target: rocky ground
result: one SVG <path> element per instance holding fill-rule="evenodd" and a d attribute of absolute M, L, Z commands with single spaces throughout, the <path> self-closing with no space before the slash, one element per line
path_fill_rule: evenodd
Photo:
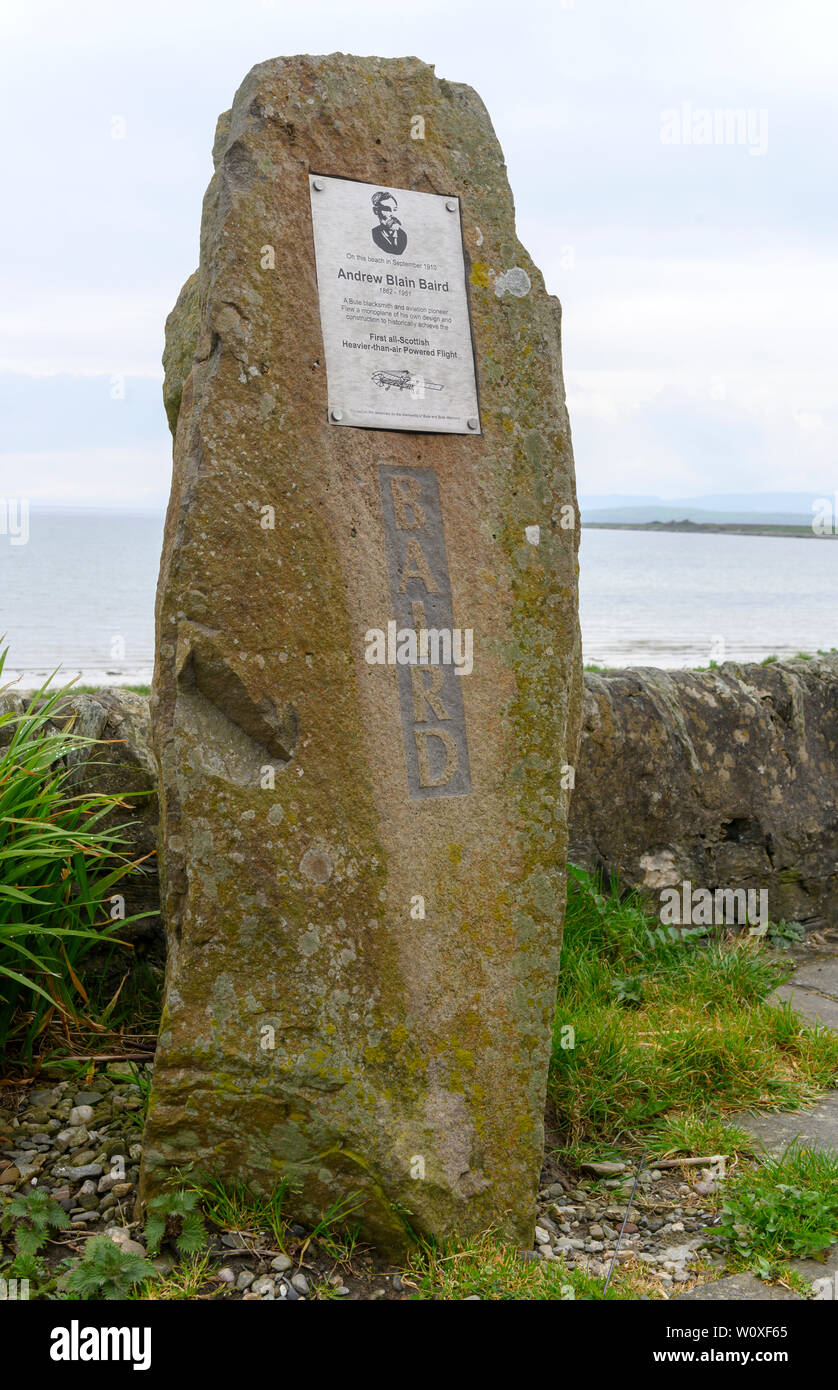
<path fill-rule="evenodd" d="M 548 1142 L 533 1250 L 520 1253 L 524 1259 L 561 1261 L 564 1267 L 605 1279 L 613 1263 L 632 1272 L 634 1296 L 763 1298 L 800 1296 L 781 1290 L 771 1293 L 749 1275 L 725 1276 L 725 1258 L 713 1247 L 718 1198 L 718 1171 L 702 1166 L 645 1166 L 638 1174 L 635 1160 L 594 1162 L 576 1174 L 556 1161 Z M 86 1235 L 103 1232 L 143 1254 L 142 1230 L 133 1217 L 142 1147 L 143 1092 L 150 1081 L 150 1063 L 135 1074 L 136 1080 L 116 1079 L 102 1070 L 84 1086 L 49 1071 L 34 1088 L 8 1086 L 0 1094 L 0 1196 L 33 1184 L 51 1193 L 70 1215 L 71 1228 L 54 1243 L 55 1258 L 82 1252 Z M 209 1274 L 198 1297 L 295 1300 L 303 1298 L 400 1299 L 412 1296 L 409 1277 L 368 1250 L 355 1250 L 349 1264 L 339 1264 L 326 1246 L 310 1240 L 302 1226 L 291 1226 L 285 1250 L 273 1249 L 263 1233 L 235 1231 L 214 1232 L 209 1250 Z M 797 970 L 792 982 L 777 992 L 813 1021 L 838 1027 L 838 954 L 833 943 L 819 937 L 793 949 Z M 770 1148 L 784 1147 L 797 1133 L 812 1147 L 838 1147 L 838 1091 L 804 1112 L 731 1117 Z M 794 1261 L 812 1280 L 824 1272 L 824 1265 Z M 173 1260 L 166 1252 L 153 1261 L 161 1276 L 170 1272 Z M 838 1245 L 828 1257 L 829 1270 L 838 1266 Z"/>
<path fill-rule="evenodd" d="M 0 1194 L 33 1184 L 51 1193 L 70 1215 L 71 1228 L 61 1240 L 63 1255 L 82 1248 L 86 1234 L 105 1232 L 137 1253 L 143 1252 L 141 1228 L 132 1222 L 141 1151 L 142 1096 L 139 1085 L 101 1075 L 83 1087 L 63 1079 L 38 1086 L 13 1102 L 7 1090 L 4 1103 L 16 1107 L 0 1111 Z M 258 1235 L 231 1231 L 214 1236 L 211 1257 L 218 1270 L 205 1292 L 252 1299 L 303 1298 L 315 1291 L 348 1298 L 397 1298 L 410 1296 L 399 1272 L 363 1250 L 353 1256 L 350 1274 L 315 1243 L 307 1243 L 304 1228 L 293 1226 L 288 1251 L 270 1250 Z M 581 1268 L 598 1277 L 607 1275 L 635 1176 L 625 1165 L 605 1163 L 601 1171 L 572 1175 L 548 1163 L 539 1200 L 535 1247 L 523 1258 L 562 1260 L 568 1269 Z M 650 1291 L 665 1293 L 696 1278 L 689 1268 L 713 1218 L 711 1177 L 706 1173 L 685 1181 L 680 1173 L 647 1168 L 641 1172 L 629 1222 L 625 1226 L 617 1260 L 644 1269 Z M 172 1259 L 164 1253 L 155 1263 L 162 1275 L 171 1269 Z"/>

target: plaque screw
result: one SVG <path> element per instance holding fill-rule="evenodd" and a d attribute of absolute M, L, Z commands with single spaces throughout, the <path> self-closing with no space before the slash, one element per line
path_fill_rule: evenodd
<path fill-rule="evenodd" d="M 449 212 L 455 212 L 458 205 L 456 199 L 448 199 L 445 204 L 446 208 Z"/>
<path fill-rule="evenodd" d="M 317 191 L 323 191 L 325 184 L 323 178 L 315 178 L 313 181 L 313 188 Z"/>
<path fill-rule="evenodd" d="M 343 411 L 338 408 L 330 410 L 330 416 L 333 422 L 340 422 L 343 418 Z"/>
<path fill-rule="evenodd" d="M 476 431 L 479 429 L 479 420 L 474 417 L 468 419 L 467 423 L 468 429 Z"/>

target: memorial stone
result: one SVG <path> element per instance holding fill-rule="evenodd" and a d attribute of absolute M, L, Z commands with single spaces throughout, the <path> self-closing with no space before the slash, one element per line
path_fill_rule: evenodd
<path fill-rule="evenodd" d="M 493 1226 L 524 1245 L 532 1240 L 565 890 L 567 812 L 580 717 L 581 667 L 577 607 L 578 516 L 560 356 L 560 307 L 515 235 L 513 204 L 500 148 L 480 98 L 418 61 L 333 56 L 277 59 L 253 68 L 217 127 L 214 174 L 204 202 L 200 263 L 167 323 L 165 401 L 174 436 L 174 471 L 158 588 L 152 718 L 160 774 L 162 878 L 169 947 L 166 993 L 144 1149 L 143 1197 L 185 1165 L 267 1191 L 283 1177 L 292 1185 L 286 1209 L 304 1223 L 341 1201 L 369 1239 L 394 1252 L 415 1234 L 474 1233 Z"/>

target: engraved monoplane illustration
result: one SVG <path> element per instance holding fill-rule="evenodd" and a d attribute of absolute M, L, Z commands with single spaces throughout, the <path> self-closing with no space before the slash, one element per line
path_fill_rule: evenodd
<path fill-rule="evenodd" d="M 427 390 L 441 391 L 445 388 L 443 384 L 431 382 L 420 376 L 414 375 L 408 370 L 384 370 L 374 372 L 371 379 L 377 385 L 388 391 L 394 388 L 402 391 L 411 389 L 421 393 Z"/>

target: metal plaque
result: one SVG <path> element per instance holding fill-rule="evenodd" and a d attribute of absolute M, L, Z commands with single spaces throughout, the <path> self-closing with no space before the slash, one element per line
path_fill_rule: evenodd
<path fill-rule="evenodd" d="M 328 418 L 333 424 L 370 428 L 481 434 L 458 199 L 322 175 L 309 175 L 320 309 L 328 385 Z"/>

